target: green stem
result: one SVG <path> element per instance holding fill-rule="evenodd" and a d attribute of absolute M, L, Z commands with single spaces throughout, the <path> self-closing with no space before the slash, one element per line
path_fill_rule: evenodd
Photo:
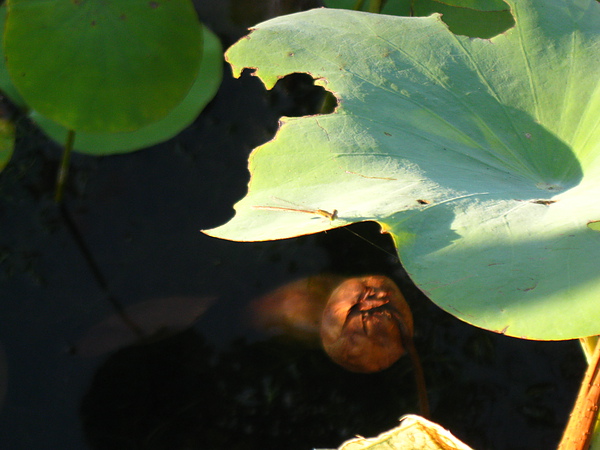
<path fill-rule="evenodd" d="M 55 201 L 58 205 L 63 220 L 82 254 L 99 286 L 106 293 L 108 301 L 111 303 L 116 312 L 127 326 L 140 338 L 146 337 L 144 331 L 128 316 L 120 302 L 111 294 L 108 284 L 84 239 L 62 200 L 65 186 L 70 164 L 70 158 L 74 143 L 75 133 L 73 130 L 69 130 L 64 148 L 61 162 L 57 176 L 57 182 L 55 194 Z"/>
<path fill-rule="evenodd" d="M 55 203 L 61 203 L 63 199 L 64 190 L 69 169 L 70 163 L 70 159 L 74 141 L 75 136 L 75 132 L 73 130 L 69 130 L 67 136 L 64 148 L 61 163 L 57 175 L 57 181 L 55 195 Z"/>
<path fill-rule="evenodd" d="M 364 4 L 364 0 L 357 0 L 353 8 L 353 10 L 357 11 L 361 10 Z"/>
<path fill-rule="evenodd" d="M 374 13 L 380 13 L 383 5 L 381 0 L 370 0 L 369 7 L 369 12 Z"/>

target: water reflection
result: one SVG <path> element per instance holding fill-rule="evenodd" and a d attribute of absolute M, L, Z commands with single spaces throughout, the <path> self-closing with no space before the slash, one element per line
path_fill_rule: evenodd
<path fill-rule="evenodd" d="M 373 373 L 388 368 L 406 352 L 404 341 L 412 339 L 413 331 L 413 321 L 411 312 L 399 289 L 391 279 L 383 276 L 368 276 L 347 278 L 331 275 L 318 275 L 287 284 L 260 298 L 252 304 L 253 324 L 274 333 L 280 333 L 314 343 L 320 340 L 324 349 L 334 362 L 353 372 Z"/>
<path fill-rule="evenodd" d="M 114 314 L 90 328 L 74 347 L 73 352 L 79 356 L 88 357 L 95 357 L 137 343 L 142 343 L 167 337 L 188 328 L 193 325 L 214 301 L 215 297 L 169 297 L 144 301 L 126 308 L 119 313 Z"/>
<path fill-rule="evenodd" d="M 331 363 L 321 349 L 309 347 L 298 341 L 275 338 L 253 343 L 238 339 L 227 351 L 216 353 L 193 328 L 160 341 L 124 348 L 110 356 L 98 369 L 81 403 L 80 415 L 87 442 L 92 449 L 239 449 L 284 448 L 288 449 L 335 448 L 342 442 L 357 433 L 370 435 L 397 424 L 398 411 L 414 411 L 410 374 L 406 366 L 397 365 L 392 369 L 367 376 L 349 372 Z"/>
<path fill-rule="evenodd" d="M 8 368 L 6 354 L 4 348 L 0 342 L 0 412 L 3 406 L 8 386 Z"/>
<path fill-rule="evenodd" d="M 391 279 L 383 276 L 369 276 L 349 279 L 340 284 L 332 293 L 325 308 L 320 332 L 324 348 L 332 359 L 346 369 L 358 372 L 375 372 L 388 368 L 406 352 L 407 341 L 412 340 L 413 330 L 413 320 L 409 307 L 399 289 Z"/>

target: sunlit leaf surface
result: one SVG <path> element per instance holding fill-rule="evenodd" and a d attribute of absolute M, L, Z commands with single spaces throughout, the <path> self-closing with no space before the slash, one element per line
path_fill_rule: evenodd
<path fill-rule="evenodd" d="M 406 415 L 401 420 L 401 424 L 397 427 L 381 434 L 374 438 L 358 438 L 348 441 L 341 446 L 338 450 L 442 450 L 472 450 L 470 448 L 455 437 L 447 430 L 438 425 L 419 416 L 413 415 Z"/>
<path fill-rule="evenodd" d="M 516 26 L 487 41 L 452 34 L 438 17 L 406 18 L 338 10 L 321 9 L 280 17 L 256 26 L 255 30 L 226 53 L 236 76 L 246 67 L 254 68 L 268 89 L 288 73 L 306 72 L 339 99 L 334 114 L 283 119 L 276 138 L 255 150 L 250 158 L 251 180 L 247 196 L 236 205 L 236 215 L 229 223 L 207 232 L 212 236 L 243 241 L 278 239 L 326 230 L 359 221 L 375 220 L 392 235 L 404 266 L 416 284 L 440 307 L 469 323 L 509 335 L 537 339 L 567 339 L 600 333 L 600 235 L 587 225 L 600 219 L 600 15 L 600 5 L 595 1 L 509 1 Z"/>

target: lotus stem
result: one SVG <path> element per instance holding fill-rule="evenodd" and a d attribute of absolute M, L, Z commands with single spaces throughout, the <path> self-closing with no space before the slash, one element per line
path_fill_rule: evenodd
<path fill-rule="evenodd" d="M 560 450 L 585 450 L 589 449 L 597 422 L 598 416 L 598 404 L 600 397 L 600 345 L 596 344 L 578 394 L 574 407 L 572 411 L 566 428 L 558 448 Z M 586 339 L 588 345 L 592 338 Z M 596 335 L 593 339 L 598 340 Z"/>
<path fill-rule="evenodd" d="M 402 340 L 402 343 L 406 350 L 411 360 L 418 396 L 420 412 L 421 416 L 427 419 L 430 419 L 430 410 L 424 373 L 418 353 L 414 345 L 411 334 L 402 320 L 397 320 L 398 325 Z"/>
<path fill-rule="evenodd" d="M 355 4 L 354 5 L 353 10 L 357 11 L 361 10 L 364 4 L 364 0 L 357 0 Z"/>
<path fill-rule="evenodd" d="M 381 0 L 370 0 L 369 7 L 369 12 L 374 13 L 380 13 L 383 6 Z"/>
<path fill-rule="evenodd" d="M 111 292 L 107 281 L 102 272 L 91 251 L 64 203 L 60 202 L 59 209 L 62 218 L 65 224 L 88 266 L 92 274 L 98 285 L 105 294 L 107 299 L 117 314 L 128 328 L 139 338 L 144 338 L 146 335 L 140 326 L 137 325 L 129 316 L 123 306 Z"/>
<path fill-rule="evenodd" d="M 69 130 L 67 136 L 63 152 L 61 163 L 58 170 L 57 177 L 57 181 L 55 195 L 55 202 L 60 204 L 62 202 L 66 181 L 68 174 L 70 163 L 70 159 L 74 141 L 75 133 L 73 130 Z"/>

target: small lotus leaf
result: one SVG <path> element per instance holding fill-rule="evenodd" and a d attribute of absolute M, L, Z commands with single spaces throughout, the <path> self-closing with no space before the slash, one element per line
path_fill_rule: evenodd
<path fill-rule="evenodd" d="M 132 131 L 160 119 L 180 103 L 196 78 L 201 58 L 201 28 L 190 0 L 89 0 L 83 1 L 9 0 L 4 39 L 4 48 L 9 74 L 19 92 L 30 107 L 69 129 L 94 133 Z"/>
<path fill-rule="evenodd" d="M 223 61 L 222 48 L 218 38 L 208 28 L 204 28 L 203 52 L 200 70 L 192 86 L 181 103 L 174 108 L 163 118 L 157 121 L 132 132 L 110 133 L 94 133 L 80 132 L 76 133 L 74 144 L 74 150 L 78 152 L 93 155 L 105 155 L 129 152 L 153 145 L 169 139 L 177 134 L 185 127 L 192 123 L 201 111 L 215 95 L 221 83 Z M 49 136 L 60 144 L 64 144 L 68 130 L 35 111 L 31 111 L 30 116 Z"/>

